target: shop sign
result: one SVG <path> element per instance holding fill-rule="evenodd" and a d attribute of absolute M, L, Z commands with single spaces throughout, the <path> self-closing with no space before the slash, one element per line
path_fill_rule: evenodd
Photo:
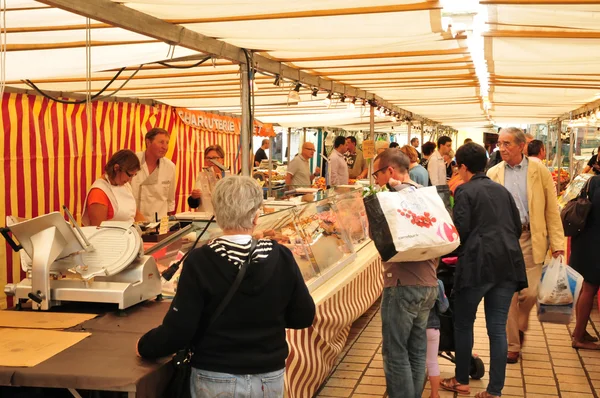
<path fill-rule="evenodd" d="M 218 133 L 234 134 L 239 135 L 241 131 L 241 118 L 220 115 L 208 112 L 187 109 L 185 108 L 176 108 L 176 111 L 182 122 L 190 127 L 211 132 Z M 272 124 L 264 124 L 254 119 L 254 135 L 265 136 L 275 136 Z"/>
<path fill-rule="evenodd" d="M 364 159 L 371 159 L 375 157 L 375 144 L 374 140 L 364 140 L 362 144 L 362 148 L 363 154 Z"/>

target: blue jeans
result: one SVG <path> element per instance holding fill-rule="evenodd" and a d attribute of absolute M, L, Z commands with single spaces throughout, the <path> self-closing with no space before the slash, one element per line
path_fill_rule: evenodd
<path fill-rule="evenodd" d="M 260 374 L 242 375 L 238 375 L 214 372 L 193 368 L 192 369 L 190 381 L 192 398 L 282 398 L 284 395 L 284 376 L 285 368 L 272 372 Z"/>
<path fill-rule="evenodd" d="M 384 287 L 381 310 L 383 342 L 383 364 L 389 398 L 414 398 L 421 397 L 425 379 L 427 342 L 426 329 L 429 313 L 438 296 L 438 287 L 411 286 Z"/>
<path fill-rule="evenodd" d="M 479 303 L 485 298 L 484 303 L 486 324 L 490 345 L 490 358 L 489 381 L 487 392 L 492 395 L 500 396 L 505 382 L 506 361 L 508 350 L 506 327 L 509 307 L 517 286 L 517 282 L 504 282 L 496 284 L 486 284 L 481 286 L 465 288 L 455 293 L 454 304 L 454 313 L 456 380 L 462 384 L 469 384 L 469 374 L 473 343 L 473 328 Z"/>

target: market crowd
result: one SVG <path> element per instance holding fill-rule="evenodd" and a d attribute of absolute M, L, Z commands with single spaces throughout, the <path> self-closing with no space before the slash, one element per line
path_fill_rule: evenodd
<path fill-rule="evenodd" d="M 540 161 L 545 156 L 543 144 L 513 127 L 499 131 L 498 150 L 491 158 L 483 147 L 468 140 L 453 154 L 451 137 L 443 136 L 419 146 L 418 137 L 405 146 L 378 140 L 372 175 L 377 185 L 393 190 L 449 185 L 454 197 L 453 219 L 460 238 L 452 289 L 454 341 L 456 370 L 454 377 L 441 380 L 437 357 L 440 338 L 440 314 L 449 308 L 448 293 L 436 274 L 439 259 L 405 262 L 386 262 L 383 266 L 382 324 L 384 369 L 389 397 L 421 397 L 428 373 L 433 398 L 439 397 L 439 388 L 468 395 L 473 342 L 473 327 L 478 306 L 483 299 L 490 346 L 489 385 L 477 398 L 501 397 L 507 363 L 518 363 L 522 346 L 526 344 L 529 315 L 535 301 L 545 258 L 564 256 L 565 241 L 552 176 Z M 263 191 L 250 177 L 224 177 L 224 150 L 218 145 L 208 146 L 204 152 L 204 168 L 218 181 L 210 197 L 203 200 L 202 184 L 198 182 L 188 197 L 188 205 L 199 210 L 210 205 L 224 235 L 195 250 L 186 258 L 175 297 L 161 325 L 145 334 L 135 346 L 139 355 L 153 360 L 185 349 L 191 356 L 192 376 L 187 383 L 192 397 L 234 396 L 239 389 L 281 398 L 287 352 L 285 328 L 309 328 L 315 316 L 315 305 L 291 251 L 273 240 L 253 238 L 263 200 Z M 155 128 L 145 135 L 145 152 L 118 151 L 109 159 L 103 176 L 94 182 L 87 195 L 83 218 L 85 225 L 99 225 L 104 221 L 156 221 L 174 212 L 175 165 L 165 157 L 170 137 L 167 131 Z M 585 278 L 577 309 L 577 323 L 571 344 L 578 349 L 599 349 L 597 339 L 585 332 L 593 300 L 600 284 L 598 268 L 592 253 L 586 251 L 600 236 L 600 177 L 591 178 L 588 189 L 593 208 L 585 230 L 573 242 L 572 264 Z M 343 185 L 368 176 L 368 166 L 355 137 L 337 136 L 328 160 L 328 185 Z M 312 173 L 308 163 L 315 153 L 314 143 L 304 142 L 298 155 L 287 165 L 286 185 L 310 185 L 321 172 L 317 167 Z M 269 140 L 264 141 L 255 156 L 255 167 L 268 158 Z M 589 169 L 595 171 L 597 159 L 591 158 Z"/>

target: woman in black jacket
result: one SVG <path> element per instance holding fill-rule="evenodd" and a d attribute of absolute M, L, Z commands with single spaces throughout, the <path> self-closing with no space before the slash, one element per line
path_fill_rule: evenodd
<path fill-rule="evenodd" d="M 311 326 L 315 315 L 315 307 L 298 266 L 290 250 L 274 241 L 265 239 L 259 240 L 254 251 L 250 253 L 252 233 L 257 223 L 263 196 L 261 188 L 249 177 L 225 177 L 216 184 L 211 198 L 217 221 L 224 235 L 191 252 L 184 264 L 176 295 L 161 325 L 145 334 L 138 343 L 138 353 L 145 358 L 152 359 L 170 355 L 186 347 L 193 347 L 191 386 L 191 396 L 197 398 L 224 396 L 235 396 L 235 391 L 246 391 L 248 397 L 283 397 L 284 371 L 288 350 L 285 328 L 300 329 Z M 252 259 L 239 288 L 219 317 L 207 328 L 209 320 L 235 280 L 240 267 L 251 253 Z"/>
<path fill-rule="evenodd" d="M 490 375 L 487 390 L 475 395 L 480 398 L 499 397 L 504 386 L 507 352 L 506 322 L 511 301 L 515 292 L 527 287 L 526 269 L 519 242 L 522 229 L 519 213 L 512 196 L 503 186 L 492 181 L 483 173 L 487 162 L 485 149 L 478 144 L 468 143 L 458 149 L 456 156 L 460 177 L 466 182 L 457 188 L 455 193 L 454 222 L 460 236 L 461 244 L 454 285 L 454 320 L 456 355 L 456 365 L 455 378 L 442 380 L 442 388 L 464 394 L 469 394 L 469 372 L 473 343 L 473 327 L 479 302 L 484 298 L 486 323 L 490 344 Z"/>
<path fill-rule="evenodd" d="M 593 305 L 593 300 L 600 286 L 600 264 L 594 249 L 600 240 L 600 176 L 594 176 L 589 180 L 588 191 L 588 197 L 592 204 L 592 208 L 588 216 L 584 229 L 577 235 L 571 238 L 571 250 L 570 265 L 582 275 L 584 280 L 579 298 L 578 298 L 576 310 L 576 325 L 573 335 L 572 347 L 580 349 L 591 349 L 596 350 L 600 349 L 600 345 L 594 343 L 595 339 L 586 332 L 586 328 Z"/>

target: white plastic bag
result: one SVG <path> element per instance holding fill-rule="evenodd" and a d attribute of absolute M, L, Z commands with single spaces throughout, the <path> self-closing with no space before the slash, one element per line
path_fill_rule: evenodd
<path fill-rule="evenodd" d="M 562 263 L 562 257 L 552 258 L 549 264 L 545 266 L 543 272 L 538 292 L 538 300 L 540 304 L 553 305 L 564 305 L 573 303 L 573 294 L 571 291 L 568 281 L 567 265 Z"/>
<path fill-rule="evenodd" d="M 397 192 L 380 192 L 376 194 L 376 201 L 372 200 L 365 201 L 365 206 L 369 220 L 371 236 L 381 256 L 384 261 L 418 261 L 436 258 L 454 251 L 460 244 L 459 235 L 447 210 L 435 187 L 417 188 L 410 187 Z"/>
<path fill-rule="evenodd" d="M 543 267 L 541 281 L 538 293 L 537 308 L 539 322 L 562 324 L 567 325 L 572 321 L 583 282 L 583 278 L 579 273 L 569 266 L 563 263 L 562 257 L 553 260 L 547 265 Z M 571 302 L 563 304 L 556 304 L 562 297 L 565 302 L 570 298 Z M 552 280 L 561 287 L 559 288 L 555 285 L 556 290 L 549 290 L 553 285 Z M 563 282 L 567 285 L 568 295 L 564 288 Z M 547 300 L 545 304 L 542 299 Z"/>

